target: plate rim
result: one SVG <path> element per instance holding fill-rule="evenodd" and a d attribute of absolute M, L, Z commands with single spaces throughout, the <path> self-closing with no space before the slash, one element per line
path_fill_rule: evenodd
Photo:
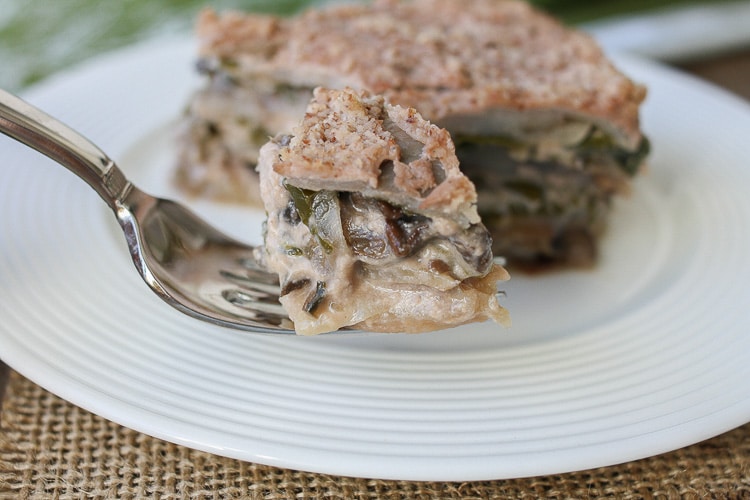
<path fill-rule="evenodd" d="M 374 456 L 337 468 L 330 465 L 336 461 L 335 452 L 330 455 L 323 465 L 295 447 L 276 446 L 283 453 L 261 456 L 251 451 L 218 447 L 209 442 L 194 443 L 189 437 L 164 431 L 163 415 L 149 418 L 150 413 L 144 408 L 134 410 L 131 406 L 110 394 L 96 393 L 95 389 L 59 367 L 55 368 L 41 361 L 28 346 L 18 345 L 5 338 L 0 350 L 6 363 L 34 382 L 71 402 L 123 425 L 162 439 L 205 451 L 243 460 L 250 460 L 282 467 L 360 477 L 379 477 L 393 479 L 432 480 L 469 480 L 496 479 L 554 473 L 543 471 L 544 467 L 551 469 L 556 463 L 555 474 L 643 458 L 641 445 L 649 441 L 652 436 L 643 436 L 620 443 L 620 456 L 615 462 L 593 465 L 587 457 L 580 456 L 578 462 L 570 460 L 563 466 L 556 461 L 560 459 L 553 454 L 534 457 L 541 466 L 538 473 L 506 463 L 506 469 L 500 473 L 497 469 L 498 461 L 479 464 L 473 463 L 474 471 L 454 470 L 455 463 L 437 460 L 435 464 L 426 459 L 419 467 L 410 462 L 414 457 L 406 457 L 401 462 L 388 455 L 391 465 L 375 464 Z M 70 69 L 34 86 L 22 94 L 30 100 L 49 100 L 60 86 L 72 84 L 105 66 L 110 67 L 137 61 L 145 51 L 152 51 L 157 42 L 150 41 L 106 54 Z M 713 416 L 723 413 L 721 425 L 705 426 L 705 418 L 685 423 L 662 435 L 659 446 L 651 449 L 661 453 L 692 443 L 685 441 L 682 431 L 690 428 L 694 443 L 747 423 L 748 418 L 726 406 Z M 618 60 L 667 74 L 737 106 L 744 113 L 750 115 L 750 106 L 738 97 L 679 71 L 629 56 L 617 56 Z M 176 49 L 183 50 L 192 42 L 186 37 L 178 37 L 159 49 L 167 53 Z M 750 411 L 750 397 L 734 405 Z M 127 145 L 113 144 L 113 156 Z"/>

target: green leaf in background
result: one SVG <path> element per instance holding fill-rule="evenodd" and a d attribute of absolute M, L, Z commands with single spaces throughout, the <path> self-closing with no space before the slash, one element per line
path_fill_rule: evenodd
<path fill-rule="evenodd" d="M 726 3 L 726 0 L 531 0 L 532 3 L 569 24 L 578 24 L 614 16 L 652 11 L 668 7 L 694 5 L 704 5 L 714 3 Z"/>
<path fill-rule="evenodd" d="M 88 57 L 155 36 L 190 32 L 196 15 L 205 5 L 221 10 L 231 8 L 281 14 L 289 14 L 313 3 L 309 0 L 219 0 L 211 2 L 202 0 L 0 0 L 0 87 L 14 91 Z"/>
<path fill-rule="evenodd" d="M 221 11 L 230 8 L 280 14 L 291 14 L 320 1 L 305 0 L 37 0 L 0 0 L 0 88 L 16 91 L 50 74 L 97 54 L 156 36 L 190 32 L 195 17 L 201 8 L 209 6 Z M 535 4 L 568 23 L 577 23 L 614 15 L 639 11 L 677 4 L 697 3 L 681 0 L 533 0 Z"/>

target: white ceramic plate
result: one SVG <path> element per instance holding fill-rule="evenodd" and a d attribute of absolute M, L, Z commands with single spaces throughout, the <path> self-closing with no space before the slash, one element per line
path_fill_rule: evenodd
<path fill-rule="evenodd" d="M 15 369 L 65 399 L 126 426 L 174 442 L 226 456 L 297 469 L 355 476 L 420 480 L 470 480 L 540 475 L 608 465 L 661 453 L 713 436 L 750 421 L 750 266 L 746 265 L 750 249 L 750 168 L 750 110 L 746 104 L 707 85 L 651 63 L 619 57 L 621 67 L 651 88 L 642 121 L 655 146 L 650 171 L 637 182 L 631 199 L 617 205 L 598 269 L 530 278 L 516 275 L 506 289 L 515 326 L 507 331 L 488 324 L 416 336 L 396 335 L 334 336 L 311 338 L 257 336 L 213 327 L 182 316 L 151 294 L 133 269 L 114 219 L 93 191 L 62 168 L 11 141 L 0 140 L 0 357 Z M 183 39 L 140 46 L 102 58 L 57 77 L 28 93 L 26 98 L 82 131 L 118 160 L 125 171 L 147 191 L 179 197 L 168 184 L 174 123 L 195 81 L 191 65 L 193 46 Z M 233 233 L 257 243 L 261 213 L 205 203 L 194 203 L 198 211 Z"/>
<path fill-rule="evenodd" d="M 697 59 L 710 54 L 725 53 L 746 48 L 750 42 L 750 0 L 736 0 L 724 2 L 683 2 L 675 5 L 657 7 L 630 14 L 624 14 L 591 21 L 580 27 L 596 37 L 598 42 L 610 51 L 633 53 L 654 58 L 673 61 Z"/>

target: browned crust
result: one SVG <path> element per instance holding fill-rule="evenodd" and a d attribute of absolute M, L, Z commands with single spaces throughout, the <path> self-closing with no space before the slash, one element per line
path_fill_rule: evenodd
<path fill-rule="evenodd" d="M 341 5 L 306 12 L 296 17 L 285 19 L 231 12 L 220 15 L 208 10 L 200 16 L 198 27 L 202 54 L 233 59 L 245 72 L 300 84 L 329 85 L 335 82 L 385 95 L 391 103 L 416 107 L 422 115 L 435 122 L 446 116 L 477 113 L 493 107 L 522 110 L 554 108 L 592 116 L 612 123 L 633 140 L 639 136 L 638 109 L 646 94 L 644 87 L 634 83 L 615 68 L 592 39 L 585 34 L 565 27 L 550 17 L 517 0 L 423 0 L 403 1 L 389 0 L 371 4 Z"/>
<path fill-rule="evenodd" d="M 354 190 L 377 187 L 381 164 L 387 160 L 396 161 L 401 155 L 395 140 L 381 125 L 385 113 L 383 97 L 371 97 L 348 90 L 339 92 L 329 91 L 319 88 L 314 91 L 313 97 L 301 122 L 294 130 L 289 146 L 280 151 L 278 160 L 273 167 L 278 174 L 291 179 L 305 179 L 309 182 L 326 181 L 327 185 Z"/>
<path fill-rule="evenodd" d="M 389 162 L 394 165 L 393 187 L 402 195 L 411 198 L 413 206 L 427 210 L 462 211 L 477 201 L 475 186 L 461 172 L 453 143 L 448 132 L 424 120 L 414 109 L 391 105 L 381 96 L 373 96 L 367 92 L 348 89 L 336 90 L 317 88 L 301 122 L 294 130 L 288 145 L 279 149 L 273 170 L 294 184 L 309 188 L 357 191 L 375 190 L 381 188 L 382 165 Z M 406 139 L 411 147 L 418 146 L 421 154 L 416 158 L 405 159 L 402 143 Z M 436 168 L 440 168 L 441 178 L 439 183 L 434 174 Z M 405 134 L 408 138 L 396 137 L 394 133 Z"/>

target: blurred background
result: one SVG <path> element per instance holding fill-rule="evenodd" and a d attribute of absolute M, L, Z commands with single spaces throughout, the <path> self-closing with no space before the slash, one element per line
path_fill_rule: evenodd
<path fill-rule="evenodd" d="M 323 0 L 0 0 L 0 87 L 16 92 L 50 74 L 69 67 L 96 54 L 110 51 L 123 46 L 160 37 L 190 34 L 195 16 L 202 7 L 209 6 L 221 10 L 230 8 L 288 15 Z M 535 4 L 571 25 L 576 25 L 593 33 L 608 50 L 627 50 L 686 66 L 695 71 L 715 71 L 714 66 L 721 65 L 719 71 L 747 71 L 750 76 L 750 64 L 747 57 L 739 57 L 750 51 L 750 2 L 719 0 L 531 0 Z M 743 86 L 740 82 L 737 92 L 750 94 L 750 83 Z M 704 68 L 701 63 L 709 57 L 712 68 Z"/>

